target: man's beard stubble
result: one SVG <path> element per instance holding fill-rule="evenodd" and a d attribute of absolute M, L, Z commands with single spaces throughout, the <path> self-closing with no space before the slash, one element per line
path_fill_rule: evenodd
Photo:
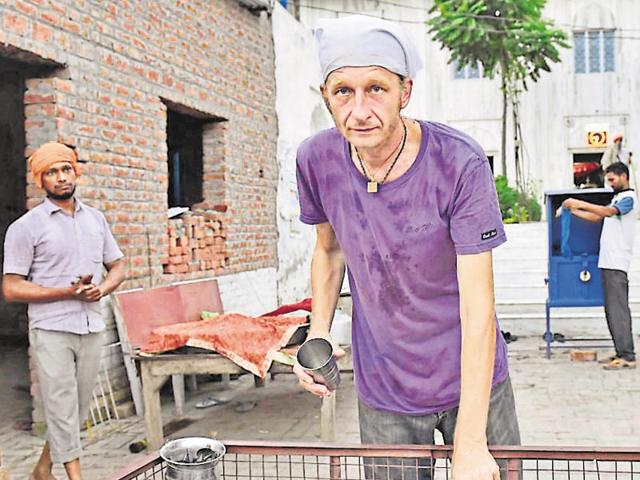
<path fill-rule="evenodd" d="M 67 200 L 72 197 L 73 197 L 74 194 L 76 189 L 75 184 L 74 187 L 69 192 L 62 194 L 57 194 L 54 192 L 47 190 L 46 189 L 47 197 L 54 200 Z"/>

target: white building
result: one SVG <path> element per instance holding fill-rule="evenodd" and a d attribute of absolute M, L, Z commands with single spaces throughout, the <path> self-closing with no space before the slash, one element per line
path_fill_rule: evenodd
<path fill-rule="evenodd" d="M 309 292 L 309 263 L 314 240 L 314 228 L 300 224 L 295 181 L 295 150 L 303 139 L 319 130 L 332 125 L 319 93 L 319 70 L 311 29 L 318 19 L 357 13 L 402 21 L 423 54 L 425 67 L 415 80 L 412 100 L 405 112 L 409 116 L 447 123 L 468 133 L 480 143 L 493 163 L 495 173 L 500 175 L 502 98 L 498 79 L 486 80 L 468 66 L 461 70 L 448 63 L 450 55 L 432 40 L 425 23 L 431 1 L 409 0 L 297 0 L 289 0 L 288 13 L 277 4 L 273 12 L 279 137 L 278 144 L 279 183 L 278 188 L 278 296 L 280 304 L 300 299 Z M 610 139 L 613 133 L 621 132 L 625 135 L 628 149 L 640 148 L 640 117 L 637 112 L 640 102 L 640 28 L 633 22 L 640 18 L 640 0 L 549 0 L 543 15 L 567 32 L 569 43 L 577 47 L 561 50 L 561 63 L 552 64 L 552 73 L 543 72 L 541 79 L 522 94 L 520 110 L 522 134 L 521 161 L 525 175 L 541 200 L 544 190 L 570 187 L 574 184 L 573 161 L 598 160 L 605 147 L 588 145 L 588 132 L 605 132 Z M 510 180 L 514 180 L 514 145 L 510 110 L 508 111 L 507 172 Z M 297 23 L 292 16 L 297 13 L 301 19 Z"/>

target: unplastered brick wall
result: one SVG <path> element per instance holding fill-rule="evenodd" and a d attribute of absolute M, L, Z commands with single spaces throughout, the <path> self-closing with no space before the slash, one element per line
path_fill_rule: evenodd
<path fill-rule="evenodd" d="M 197 209 L 204 213 L 215 212 L 216 205 L 226 205 L 226 272 L 232 273 L 276 266 L 276 184 L 277 186 L 275 94 L 271 25 L 267 14 L 252 14 L 236 0 L 209 0 L 182 2 L 158 2 L 150 9 L 145 2 L 80 2 L 73 0 L 11 0 L 0 3 L 0 55 L 17 61 L 29 57 L 58 68 L 41 77 L 27 79 L 25 97 L 26 157 L 41 143 L 55 139 L 76 147 L 83 169 L 77 192 L 83 200 L 103 211 L 128 261 L 128 279 L 124 288 L 143 287 L 204 276 L 203 270 L 176 275 L 166 274 L 161 261 L 169 249 L 167 207 L 168 172 L 166 126 L 167 102 L 221 120 L 203 126 L 203 202 Z M 29 177 L 27 191 L 29 208 L 38 203 L 42 196 Z"/>
<path fill-rule="evenodd" d="M 214 214 L 201 215 L 193 214 L 183 214 L 181 218 L 169 219 L 168 234 L 168 255 L 161 259 L 166 274 L 174 274 L 211 271 L 216 274 L 224 273 L 227 260 L 225 245 L 226 230 L 223 224 L 223 216 Z"/>
<path fill-rule="evenodd" d="M 25 158 L 44 142 L 57 140 L 75 147 L 84 171 L 78 182 L 78 195 L 87 203 L 103 211 L 127 260 L 127 279 L 122 289 L 153 286 L 218 275 L 223 251 L 227 278 L 244 277 L 245 272 L 272 272 L 276 264 L 276 194 L 277 182 L 274 59 L 270 20 L 266 14 L 252 14 L 236 0 L 199 0 L 153 3 L 152 9 L 147 2 L 92 2 L 73 0 L 7 0 L 0 2 L 0 56 L 19 63 L 45 66 L 47 70 L 27 77 L 25 84 Z M 203 201 L 192 208 L 200 216 L 223 214 L 224 249 L 214 254 L 218 267 L 182 273 L 166 273 L 162 260 L 169 252 L 167 114 L 167 105 L 184 107 L 186 111 L 217 120 L 203 126 Z M 42 193 L 27 176 L 27 205 L 30 209 L 41 201 Z M 116 354 L 117 334 L 112 320 L 107 319 L 106 351 Z M 127 385 L 117 358 L 114 359 L 112 382 Z M 34 423 L 43 418 L 36 398 L 33 416 Z M 275 275 L 267 276 L 270 283 L 261 290 L 275 289 Z M 34 375 L 31 390 L 37 398 L 38 384 Z"/>

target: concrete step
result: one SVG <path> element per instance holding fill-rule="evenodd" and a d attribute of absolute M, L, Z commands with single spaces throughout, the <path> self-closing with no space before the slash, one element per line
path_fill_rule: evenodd
<path fill-rule="evenodd" d="M 498 272 L 494 271 L 494 283 L 497 288 L 501 286 L 524 285 L 545 285 L 545 279 L 547 276 L 547 271 L 538 269 L 539 270 L 523 271 L 512 271 L 508 272 L 502 271 Z"/>
<path fill-rule="evenodd" d="M 550 312 L 551 332 L 560 332 L 567 336 L 590 337 L 598 336 L 609 339 L 609 334 L 603 307 L 568 307 L 566 308 L 552 308 Z M 518 335 L 542 335 L 546 328 L 546 316 L 544 303 L 537 303 L 515 302 L 517 303 L 496 305 L 498 319 L 502 330 Z M 634 333 L 640 332 L 640 298 L 630 300 Z"/>
<path fill-rule="evenodd" d="M 547 276 L 547 268 L 543 270 L 537 269 L 538 270 L 504 271 L 493 271 L 493 282 L 496 287 L 507 286 L 526 286 L 530 285 L 534 286 L 541 285 L 545 285 L 544 281 Z M 640 285 L 640 269 L 636 270 L 632 268 L 629 272 L 629 285 Z M 638 267 L 640 267 L 640 262 L 638 262 Z"/>
<path fill-rule="evenodd" d="M 508 242 L 494 249 L 493 254 L 494 258 L 500 258 L 506 255 L 512 254 L 526 250 L 528 256 L 533 258 L 546 257 L 548 251 L 546 239 L 529 238 L 526 243 L 518 244 L 510 244 Z"/>
<path fill-rule="evenodd" d="M 511 285 L 495 285 L 495 297 L 497 302 L 507 303 L 513 300 L 524 300 L 537 301 L 543 303 L 546 301 L 548 294 L 547 286 L 542 282 L 536 284 L 522 285 L 513 284 Z M 629 287 L 629 294 L 631 298 L 640 298 L 640 284 L 636 283 L 631 283 Z"/>
<path fill-rule="evenodd" d="M 493 261 L 494 272 L 508 272 L 531 271 L 547 271 L 547 258 L 528 258 L 524 252 L 521 252 L 519 257 L 514 256 L 513 258 L 505 258 Z"/>
<path fill-rule="evenodd" d="M 569 349 L 571 344 L 590 345 L 613 345 L 604 315 L 602 317 L 585 319 L 577 318 L 552 319 L 550 327 L 552 333 L 562 333 L 567 339 L 566 345 Z M 539 337 L 541 346 L 545 344 L 543 334 L 547 330 L 544 318 L 534 320 L 524 321 L 520 319 L 502 318 L 498 317 L 500 328 L 503 332 L 509 332 L 513 335 L 527 337 Z M 633 332 L 640 332 L 640 317 L 633 317 Z M 640 345 L 640 339 L 638 335 L 634 335 L 635 345 Z M 553 345 L 563 345 L 557 341 Z"/>
<path fill-rule="evenodd" d="M 516 300 L 496 300 L 496 311 L 500 314 L 517 314 L 526 317 L 533 313 L 541 313 L 543 316 L 545 312 L 545 301 Z M 634 315 L 638 312 L 640 315 L 640 298 L 631 298 L 629 302 L 631 310 Z M 583 311 L 583 309 L 600 308 L 602 307 L 575 307 L 575 311 Z M 552 311 L 560 310 L 564 310 L 565 308 L 552 308 Z M 572 308 L 566 307 L 570 310 Z"/>

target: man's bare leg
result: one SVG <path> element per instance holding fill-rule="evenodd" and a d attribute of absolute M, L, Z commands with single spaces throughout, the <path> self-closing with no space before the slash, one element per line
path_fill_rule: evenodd
<path fill-rule="evenodd" d="M 52 473 L 52 468 L 53 466 L 50 455 L 49 443 L 45 442 L 41 455 L 34 469 L 29 478 L 29 480 L 56 480 Z"/>
<path fill-rule="evenodd" d="M 69 480 L 81 480 L 81 473 L 80 462 L 79 457 L 73 460 L 64 464 L 65 469 Z"/>

